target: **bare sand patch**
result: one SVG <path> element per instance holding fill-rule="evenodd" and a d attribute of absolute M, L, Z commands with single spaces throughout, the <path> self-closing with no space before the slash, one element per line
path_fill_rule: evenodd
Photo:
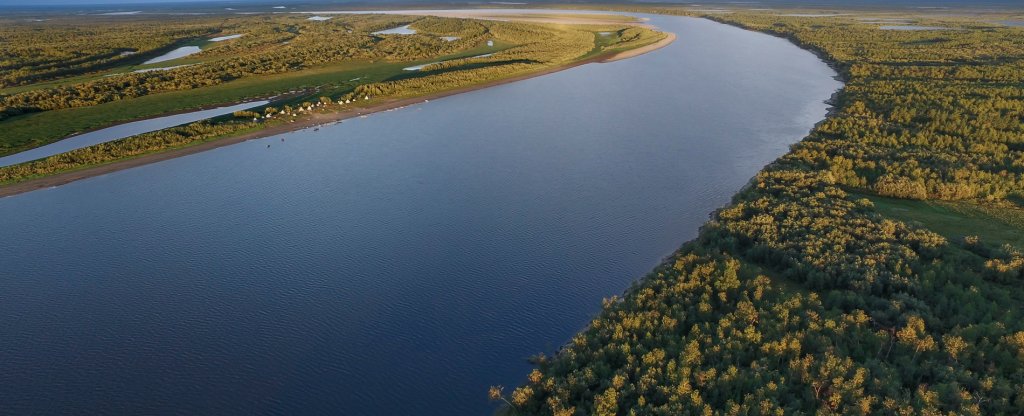
<path fill-rule="evenodd" d="M 655 50 L 659 49 L 668 45 L 675 41 L 677 37 L 674 33 L 665 32 L 666 36 L 665 38 L 649 45 L 624 51 L 602 60 L 600 62 L 612 62 L 630 58 L 645 54 Z"/>

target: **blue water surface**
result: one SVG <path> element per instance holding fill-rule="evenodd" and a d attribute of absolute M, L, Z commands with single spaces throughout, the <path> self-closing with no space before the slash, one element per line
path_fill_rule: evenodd
<path fill-rule="evenodd" d="M 336 125 L 256 140 L 0 200 L 0 414 L 217 414 L 488 415 L 495 407 L 486 397 L 488 385 L 514 386 L 526 380 L 529 355 L 553 352 L 589 323 L 603 298 L 618 294 L 697 232 L 712 210 L 724 204 L 763 166 L 782 154 L 826 114 L 825 100 L 841 85 L 823 62 L 785 40 L 695 18 L 650 16 L 652 24 L 679 36 L 673 45 L 639 57 L 607 64 L 590 64 L 550 75 L 441 99 Z"/>

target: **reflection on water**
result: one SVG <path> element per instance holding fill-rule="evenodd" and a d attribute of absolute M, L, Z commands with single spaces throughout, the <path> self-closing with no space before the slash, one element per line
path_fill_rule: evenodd
<path fill-rule="evenodd" d="M 233 35 L 228 35 L 209 39 L 210 42 L 220 42 L 239 38 L 245 35 L 243 34 L 235 34 Z"/>
<path fill-rule="evenodd" d="M 621 292 L 682 243 L 762 167 L 783 153 L 826 114 L 826 100 L 839 85 L 828 66 L 785 40 L 695 18 L 652 16 L 650 23 L 677 34 L 679 40 L 659 50 L 628 60 L 588 65 L 332 125 L 248 142 L 0 200 L 0 316 L 4 321 L 0 349 L 0 402 L 10 413 L 488 415 L 494 408 L 485 395 L 489 385 L 517 386 L 531 369 L 525 358 L 541 352 L 551 354 L 587 324 L 605 298 Z"/>
<path fill-rule="evenodd" d="M 190 55 L 201 52 L 201 48 L 197 46 L 183 46 L 175 49 L 165 54 L 146 61 L 142 64 L 151 64 L 163 62 L 181 58 Z"/>
<path fill-rule="evenodd" d="M 412 29 L 409 25 L 399 27 L 380 31 L 372 32 L 372 34 L 377 35 L 389 35 L 393 34 L 404 35 L 415 34 L 416 30 Z"/>

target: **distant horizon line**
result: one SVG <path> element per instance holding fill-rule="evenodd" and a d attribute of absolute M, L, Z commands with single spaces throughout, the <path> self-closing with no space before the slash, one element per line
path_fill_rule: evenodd
<path fill-rule="evenodd" d="M 133 8 L 172 7 L 179 5 L 195 6 L 200 3 L 210 6 L 226 4 L 241 6 L 290 5 L 294 6 L 335 4 L 340 5 L 379 4 L 386 3 L 390 6 L 407 4 L 412 5 L 432 5 L 454 7 L 496 5 L 513 5 L 518 2 L 522 5 L 553 4 L 627 4 L 695 6 L 694 1 L 686 0 L 651 1 L 641 0 L 529 0 L 493 1 L 395 0 L 88 0 L 84 3 L 71 0 L 37 0 L 28 5 L 22 0 L 0 0 L 0 9 L 16 9 L 25 10 L 63 8 L 72 7 L 82 9 L 105 7 Z M 748 2 L 748 5 L 757 5 L 781 7 L 830 8 L 924 8 L 928 7 L 941 8 L 957 8 L 1002 7 L 1024 9 L 1019 0 L 759 0 Z M 703 0 L 702 4 L 730 5 L 737 6 L 737 2 L 733 0 Z"/>

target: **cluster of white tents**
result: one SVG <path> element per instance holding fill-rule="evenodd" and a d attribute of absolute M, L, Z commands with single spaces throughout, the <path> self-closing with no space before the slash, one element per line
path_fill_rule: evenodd
<path fill-rule="evenodd" d="M 323 107 L 326 102 L 319 102 L 315 104 L 308 104 L 304 106 L 300 106 L 297 111 L 290 113 L 284 110 L 280 110 L 275 114 L 285 116 L 289 115 L 293 117 L 298 116 L 298 113 L 309 111 L 312 111 L 314 107 Z M 338 100 L 336 104 L 340 105 L 351 104 L 357 102 L 359 98 L 351 98 L 344 100 Z M 266 119 L 271 119 L 276 115 L 273 113 L 267 113 L 261 118 Z M 362 100 L 367 101 L 372 97 L 368 95 L 364 95 Z M 261 117 L 254 117 L 253 122 L 258 121 Z M 325 104 L 329 104 L 329 101 Z"/>
<path fill-rule="evenodd" d="M 353 103 L 358 101 L 358 98 L 352 98 L 354 99 L 339 100 L 337 103 L 340 105 Z M 370 96 L 367 95 L 362 98 L 365 100 L 369 100 Z"/>

